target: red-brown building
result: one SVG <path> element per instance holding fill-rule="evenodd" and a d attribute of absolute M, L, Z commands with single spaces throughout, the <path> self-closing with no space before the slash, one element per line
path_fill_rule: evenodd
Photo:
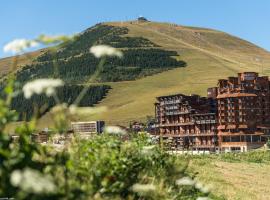
<path fill-rule="evenodd" d="M 172 137 L 181 148 L 186 148 L 192 150 L 207 150 L 212 151 L 216 150 L 227 151 L 246 151 L 250 149 L 258 148 L 264 145 L 270 135 L 270 83 L 267 76 L 258 77 L 258 73 L 252 72 L 239 73 L 237 77 L 228 77 L 228 79 L 222 79 L 218 81 L 218 86 L 207 89 L 207 98 L 194 95 L 188 96 L 180 94 L 174 95 L 157 97 L 157 103 L 155 103 L 155 109 L 157 124 L 157 129 L 156 133 L 164 138 Z"/>
<path fill-rule="evenodd" d="M 174 143 L 178 149 L 199 150 L 215 151 L 218 144 L 217 142 L 216 107 L 215 102 L 213 99 L 202 97 L 195 95 L 188 96 L 181 94 L 174 95 L 157 97 L 157 102 L 155 106 L 156 119 L 158 124 L 156 134 L 159 135 L 165 139 L 172 138 Z"/>
<path fill-rule="evenodd" d="M 228 77 L 228 79 L 222 79 L 218 81 L 217 93 L 218 111 L 218 136 L 219 146 L 221 150 L 228 151 L 236 150 L 245 151 L 249 149 L 261 147 L 266 142 L 266 138 L 269 134 L 270 126 L 270 83 L 267 76 L 258 77 L 258 73 L 252 72 L 245 72 L 243 73 L 239 73 L 237 77 Z"/>

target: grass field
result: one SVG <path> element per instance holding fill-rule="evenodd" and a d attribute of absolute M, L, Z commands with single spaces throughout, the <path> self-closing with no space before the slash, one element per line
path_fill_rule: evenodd
<path fill-rule="evenodd" d="M 270 176 L 269 172 L 270 168 L 270 164 L 269 161 L 258 162 L 258 163 L 250 161 L 244 160 L 236 161 L 220 159 L 217 159 L 216 156 L 210 158 L 207 156 L 202 158 L 192 158 L 190 164 L 190 170 L 192 173 L 196 173 L 196 176 L 199 181 L 207 185 L 208 188 L 216 195 L 225 199 L 232 200 L 266 200 L 270 199 L 270 181 L 269 183 Z"/>

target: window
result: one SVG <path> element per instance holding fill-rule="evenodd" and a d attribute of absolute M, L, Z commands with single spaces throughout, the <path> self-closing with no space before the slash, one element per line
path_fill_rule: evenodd
<path fill-rule="evenodd" d="M 252 141 L 255 142 L 260 142 L 260 136 L 255 136 L 257 135 L 253 136 L 252 137 Z"/>
<path fill-rule="evenodd" d="M 223 142 L 230 142 L 230 137 L 228 136 L 223 136 L 222 139 Z"/>
<path fill-rule="evenodd" d="M 241 151 L 241 147 L 231 147 L 231 151 Z"/>
<path fill-rule="evenodd" d="M 232 136 L 231 138 L 231 142 L 240 142 L 240 136 Z"/>

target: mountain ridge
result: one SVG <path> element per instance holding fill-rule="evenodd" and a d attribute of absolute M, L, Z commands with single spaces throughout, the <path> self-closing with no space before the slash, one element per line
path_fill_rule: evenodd
<path fill-rule="evenodd" d="M 215 86 L 219 78 L 225 78 L 228 76 L 235 76 L 237 72 L 250 71 L 260 72 L 264 75 L 270 75 L 270 53 L 266 50 L 240 38 L 231 35 L 224 32 L 211 29 L 183 26 L 168 23 L 148 22 L 131 21 L 127 22 L 107 22 L 101 24 L 117 27 L 124 27 L 129 30 L 127 34 L 120 37 L 142 37 L 158 45 L 160 49 L 167 51 L 174 51 L 179 54 L 173 57 L 178 60 L 182 60 L 186 62 L 187 66 L 183 68 L 171 68 L 170 70 L 157 73 L 134 80 L 110 82 L 106 81 L 101 83 L 111 86 L 112 89 L 108 92 L 107 97 L 102 100 L 97 106 L 107 106 L 109 111 L 93 116 L 83 120 L 99 119 L 104 120 L 110 124 L 123 124 L 125 125 L 134 120 L 143 121 L 146 119 L 146 115 L 154 116 L 154 109 L 153 105 L 156 96 L 178 93 L 190 94 L 195 93 L 205 96 L 207 87 Z M 49 118 L 45 116 L 42 120 L 42 124 L 48 124 Z M 82 120 L 79 116 L 78 120 Z"/>

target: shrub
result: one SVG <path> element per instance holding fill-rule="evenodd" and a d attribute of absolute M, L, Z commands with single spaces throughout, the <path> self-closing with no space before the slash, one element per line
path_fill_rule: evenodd
<path fill-rule="evenodd" d="M 98 197 L 106 199 L 139 199 L 143 198 L 148 199 L 188 199 L 207 195 L 197 189 L 193 186 L 177 186 L 176 181 L 181 178 L 188 176 L 185 172 L 187 165 L 187 161 L 183 160 L 179 160 L 176 156 L 170 155 L 158 147 L 151 144 L 147 135 L 141 133 L 140 135 L 131 137 L 128 141 L 122 139 L 118 136 L 105 134 L 101 135 L 96 135 L 88 140 L 82 140 L 78 138 L 74 141 L 70 150 L 69 170 L 70 172 L 68 177 L 69 181 L 69 187 L 76 191 L 81 191 L 71 198 L 79 198 L 83 199 L 87 197 Z"/>

